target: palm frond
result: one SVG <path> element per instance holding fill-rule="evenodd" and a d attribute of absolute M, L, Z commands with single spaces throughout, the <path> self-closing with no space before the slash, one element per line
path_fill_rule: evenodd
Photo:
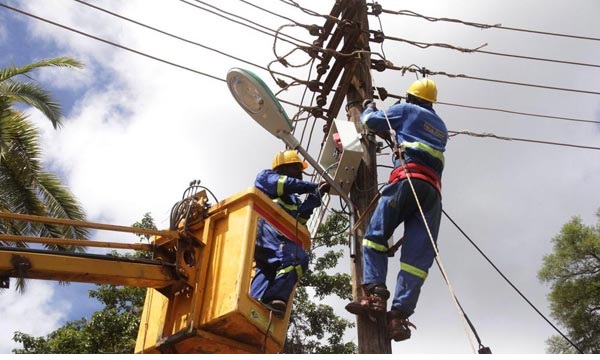
<path fill-rule="evenodd" d="M 81 221 L 85 220 L 85 213 L 76 199 L 70 192 L 67 187 L 63 185 L 59 178 L 55 175 L 47 172 L 41 172 L 38 177 L 39 182 L 37 188 L 38 196 L 45 205 L 46 209 L 46 216 L 57 218 L 62 218 Z M 53 233 L 53 237 L 72 238 L 86 240 L 89 236 L 89 230 L 85 228 L 73 226 L 60 226 L 51 230 L 55 231 L 58 230 L 59 234 Z M 83 251 L 84 247 L 73 247 L 72 251 Z"/>
<path fill-rule="evenodd" d="M 45 59 L 26 65 L 18 67 L 14 66 L 10 66 L 0 69 L 0 83 L 8 79 L 15 77 L 19 75 L 25 75 L 34 70 L 39 68 L 48 67 L 56 67 L 79 68 L 83 68 L 84 64 L 72 58 L 66 57 L 58 57 L 54 58 Z"/>
<path fill-rule="evenodd" d="M 22 103 L 33 107 L 41 111 L 51 122 L 54 128 L 57 128 L 61 126 L 61 121 L 62 111 L 61 106 L 57 103 L 49 92 L 39 85 L 33 82 L 17 82 L 10 79 L 1 83 L 0 84 L 0 97 L 3 97 L 14 103 L 15 102 Z"/>
<path fill-rule="evenodd" d="M 34 63 L 19 67 L 11 66 L 0 69 L 0 99 L 5 98 L 4 101 L 8 98 L 8 103 L 17 102 L 23 103 L 34 107 L 40 110 L 52 123 L 54 128 L 61 127 L 61 122 L 62 110 L 59 104 L 55 101 L 50 93 L 30 78 L 29 73 L 36 69 L 46 67 L 56 67 L 83 68 L 83 63 L 68 57 L 59 57 L 42 60 Z M 30 79 L 23 82 L 15 78 L 19 76 L 24 76 Z"/>
<path fill-rule="evenodd" d="M 53 99 L 51 94 L 30 77 L 31 70 L 51 66 L 77 68 L 84 67 L 79 61 L 66 57 L 59 57 L 43 60 L 20 67 L 8 67 L 0 69 L 0 211 L 79 220 L 84 220 L 85 216 L 83 209 L 66 187 L 62 185 L 58 177 L 43 171 L 37 131 L 25 114 L 14 107 L 17 102 L 37 108 L 50 120 L 55 128 L 59 127 L 62 114 L 61 106 Z M 87 239 L 89 230 L 69 226 L 49 225 L 17 220 L 0 220 L 0 232 L 7 234 L 18 235 Z M 84 251 L 85 247 L 77 246 L 45 246 L 53 250 Z M 21 293 L 25 291 L 26 280 L 19 276 L 16 281 L 16 288 Z M 0 241 L 0 245 L 27 247 L 25 243 L 9 243 Z"/>
<path fill-rule="evenodd" d="M 8 153 L 21 157 L 19 161 L 24 161 L 21 167 L 28 167 L 32 172 L 43 170 L 40 163 L 41 153 L 38 142 L 38 130 L 28 121 L 26 116 L 19 112 L 7 111 L 4 117 L 0 118 L 0 157 L 4 156 Z"/>

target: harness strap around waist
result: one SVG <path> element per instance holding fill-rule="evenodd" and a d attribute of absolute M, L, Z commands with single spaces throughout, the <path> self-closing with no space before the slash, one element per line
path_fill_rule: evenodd
<path fill-rule="evenodd" d="M 390 174 L 388 182 L 393 183 L 407 178 L 407 174 L 406 171 L 408 171 L 410 177 L 426 181 L 435 188 L 441 195 L 441 191 L 442 185 L 439 176 L 426 166 L 421 165 L 417 163 L 408 163 L 404 166 L 400 166 L 394 169 Z"/>

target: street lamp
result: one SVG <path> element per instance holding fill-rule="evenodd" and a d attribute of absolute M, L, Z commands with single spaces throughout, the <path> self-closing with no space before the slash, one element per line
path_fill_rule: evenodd
<path fill-rule="evenodd" d="M 352 257 L 355 253 L 355 243 L 353 240 L 354 235 L 352 230 L 354 227 L 354 207 L 350 199 L 344 190 L 340 187 L 314 158 L 301 146 L 299 142 L 292 134 L 293 127 L 289 118 L 279 102 L 267 86 L 260 78 L 250 71 L 238 68 L 231 68 L 227 74 L 227 84 L 232 95 L 242 108 L 260 125 L 271 134 L 280 139 L 290 148 L 299 152 L 305 159 L 330 185 L 346 203 L 350 213 L 349 220 L 350 230 L 350 252 Z"/>

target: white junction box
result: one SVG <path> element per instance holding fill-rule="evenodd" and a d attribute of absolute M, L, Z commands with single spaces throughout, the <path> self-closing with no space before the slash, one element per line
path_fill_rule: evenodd
<path fill-rule="evenodd" d="M 325 170 L 341 188 L 347 194 L 348 194 L 355 179 L 363 155 L 364 149 L 360 140 L 361 137 L 352 121 L 334 120 L 328 133 L 324 148 L 319 159 L 319 163 Z M 330 195 L 339 195 L 335 189 L 331 186 Z"/>

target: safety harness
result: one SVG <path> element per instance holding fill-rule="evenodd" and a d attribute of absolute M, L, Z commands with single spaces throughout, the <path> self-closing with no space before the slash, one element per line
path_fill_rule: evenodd
<path fill-rule="evenodd" d="M 403 166 L 399 166 L 392 171 L 388 180 L 389 184 L 400 181 L 407 178 L 409 175 L 411 179 L 417 179 L 424 180 L 435 188 L 441 195 L 441 182 L 440 177 L 427 167 L 417 163 L 411 162 L 412 163 L 407 163 Z"/>

